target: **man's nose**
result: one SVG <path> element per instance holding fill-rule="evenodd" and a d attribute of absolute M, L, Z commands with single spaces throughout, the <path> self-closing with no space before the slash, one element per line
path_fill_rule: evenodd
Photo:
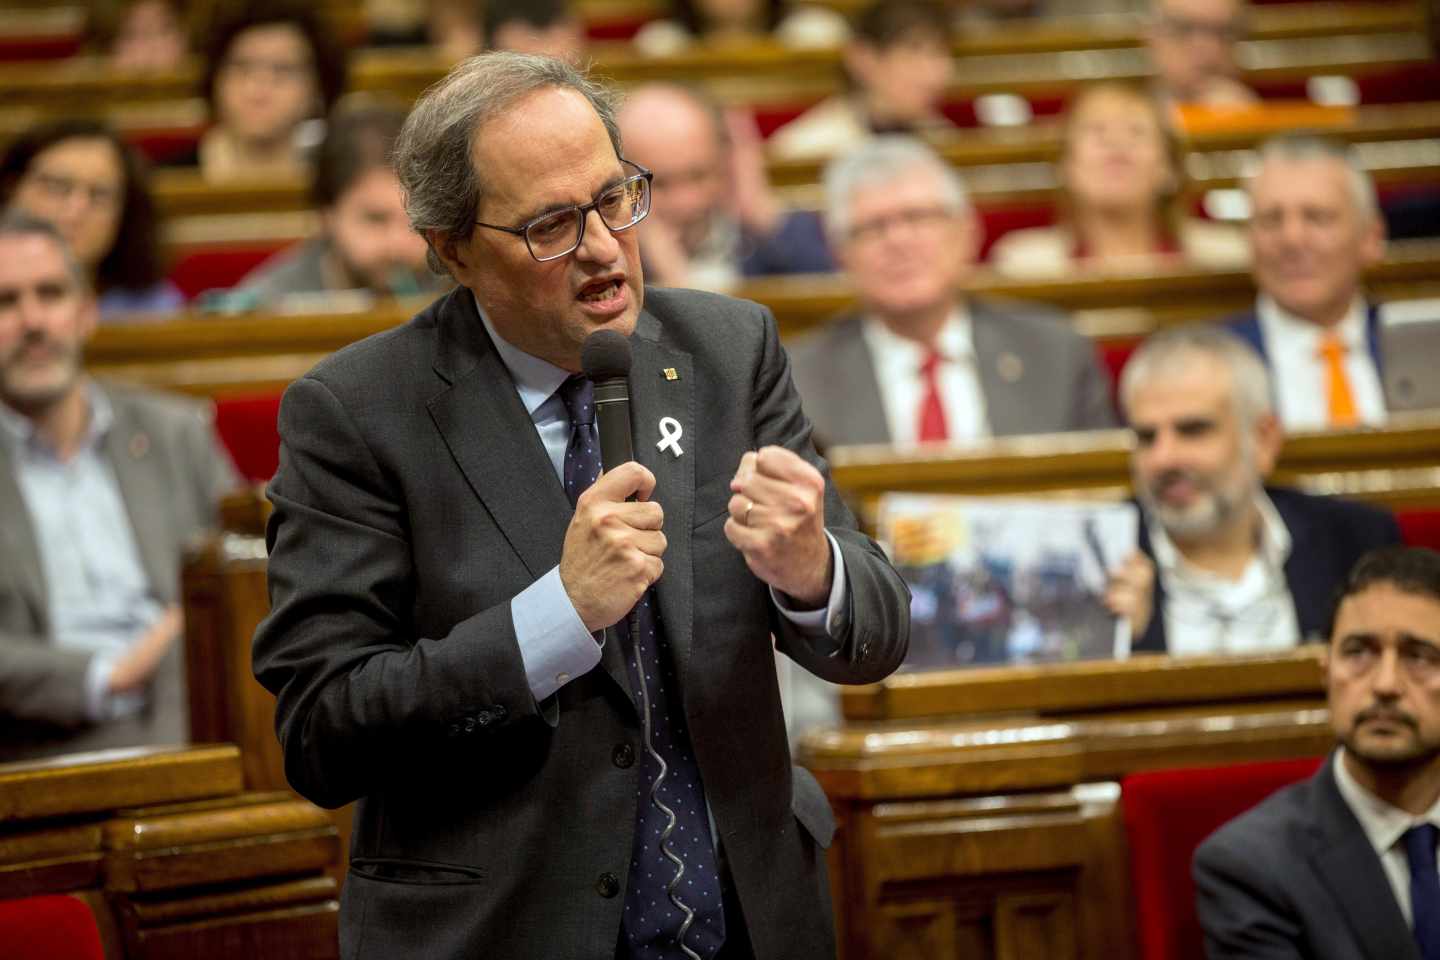
<path fill-rule="evenodd" d="M 1372 691 L 1376 696 L 1388 700 L 1399 696 L 1402 681 L 1398 650 L 1392 648 L 1382 650 L 1375 672 L 1372 677 Z"/>
<path fill-rule="evenodd" d="M 611 264 L 619 255 L 619 243 L 596 209 L 586 212 L 584 235 L 582 241 L 576 252 L 577 257 L 591 262 Z"/>

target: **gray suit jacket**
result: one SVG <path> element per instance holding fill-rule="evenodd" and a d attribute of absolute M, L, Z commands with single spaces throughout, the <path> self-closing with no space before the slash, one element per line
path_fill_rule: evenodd
<path fill-rule="evenodd" d="M 1116 424 L 1107 377 L 1097 359 L 1093 342 L 1072 330 L 1060 313 L 1031 304 L 997 303 L 974 299 L 969 303 L 976 360 L 990 431 L 998 436 L 1110 428 Z M 874 365 L 862 333 L 863 316 L 851 313 L 791 346 L 795 383 L 814 422 L 816 441 L 823 447 L 840 444 L 889 443 L 891 439 Z"/>
<path fill-rule="evenodd" d="M 278 696 L 277 725 L 291 785 L 322 806 L 360 800 L 341 912 L 342 954 L 348 958 L 612 958 L 618 941 L 639 791 L 638 768 L 622 759 L 641 747 L 639 718 L 618 639 L 604 644 L 601 665 L 537 704 L 529 690 L 509 600 L 557 564 L 572 510 L 502 360 L 484 331 L 469 291 L 460 288 L 400 327 L 340 351 L 290 387 L 281 406 L 281 466 L 270 487 L 270 613 L 253 644 L 257 678 Z M 631 393 L 636 457 L 655 473 L 668 544 L 657 596 L 705 789 L 757 958 L 832 957 L 836 948 L 823 857 L 836 823 L 814 777 L 791 766 L 770 639 L 802 666 L 839 683 L 878 681 L 903 661 L 908 639 L 908 594 L 898 576 L 829 488 L 825 515 L 844 557 L 851 600 L 829 657 L 785 623 L 724 533 L 731 478 L 745 450 L 784 444 L 820 467 L 770 312 L 756 305 L 695 292 L 650 289 L 634 336 Z M 657 450 L 659 420 L 668 415 L 682 425 L 681 456 Z"/>
<path fill-rule="evenodd" d="M 1276 792 L 1256 807 L 1219 829 L 1198 848 L 1193 866 L 1199 916 L 1210 960 L 1419 960 L 1420 954 L 1373 847 L 1338 790 L 1332 768 L 1334 753 L 1312 778 Z"/>
<path fill-rule="evenodd" d="M 181 651 L 177 645 L 156 672 L 147 712 L 135 718 L 94 726 L 86 720 L 84 678 L 90 654 L 56 647 L 51 641 L 44 576 L 39 550 L 6 443 L 0 445 L 0 516 L 4 516 L 0 573 L 0 761 L 129 745 L 185 742 L 189 736 Z M 177 602 L 182 551 L 187 541 L 216 522 L 218 499 L 240 484 L 228 454 L 217 444 L 209 412 L 190 401 L 113 385 L 103 385 L 116 417 L 104 443 L 104 452 L 112 464 L 151 588 L 157 599 L 166 604 Z"/>

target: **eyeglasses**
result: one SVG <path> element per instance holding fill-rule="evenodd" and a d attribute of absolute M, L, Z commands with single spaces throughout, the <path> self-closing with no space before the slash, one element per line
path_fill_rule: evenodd
<path fill-rule="evenodd" d="M 603 192 L 588 204 L 573 206 L 545 214 L 518 227 L 510 227 L 474 221 L 479 226 L 523 237 L 531 255 L 536 261 L 545 262 L 561 258 L 576 250 L 582 244 L 589 211 L 596 211 L 607 228 L 614 234 L 623 231 L 642 221 L 650 213 L 652 172 L 637 163 L 620 158 L 622 163 L 639 171 Z"/>
<path fill-rule="evenodd" d="M 1180 42 L 1192 42 L 1201 38 L 1205 38 L 1228 45 L 1239 41 L 1244 33 L 1243 24 L 1238 21 L 1211 22 L 1167 14 L 1158 18 L 1158 25 L 1163 32 Z"/>
<path fill-rule="evenodd" d="M 110 210 L 120 206 L 121 190 L 112 186 L 92 183 L 66 176 L 34 170 L 26 175 L 42 190 L 55 200 L 65 201 L 78 192 L 87 200 L 90 205 L 100 209 Z"/>
<path fill-rule="evenodd" d="M 848 231 L 850 241 L 865 244 L 873 243 L 888 234 L 892 228 L 899 227 L 908 233 L 935 228 L 955 217 L 955 213 L 940 207 L 925 207 L 906 209 L 853 224 Z"/>
<path fill-rule="evenodd" d="M 1397 664 L 1414 683 L 1428 684 L 1440 675 L 1440 650 L 1432 642 L 1418 637 L 1402 636 L 1393 644 L 1382 642 L 1378 637 L 1367 635 L 1351 635 L 1341 639 L 1335 647 L 1333 659 L 1334 669 L 1354 679 L 1365 676 L 1378 666 L 1388 647 L 1395 650 Z"/>

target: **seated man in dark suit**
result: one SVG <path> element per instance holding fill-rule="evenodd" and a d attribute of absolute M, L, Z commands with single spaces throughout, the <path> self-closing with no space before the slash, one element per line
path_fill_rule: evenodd
<path fill-rule="evenodd" d="M 1005 435 L 1105 428 L 1115 424 L 1107 381 L 1090 340 L 1071 330 L 1064 317 L 1043 306 L 991 303 L 965 296 L 979 246 L 979 225 L 957 174 L 929 148 L 912 138 L 881 137 L 830 165 L 826 172 L 827 233 L 861 300 L 859 310 L 792 345 L 793 374 L 821 444 L 963 441 Z"/>
<path fill-rule="evenodd" d="M 81 370 L 81 350 L 98 317 L 95 298 L 76 260 L 53 226 L 12 213 L 0 219 L 0 584 L 0 761 L 97 748 L 184 741 L 188 733 L 182 662 L 176 642 L 182 627 L 177 599 L 182 545 L 213 520 L 218 498 L 239 483 L 227 454 L 218 448 L 208 415 L 189 402 L 91 381 Z"/>
<path fill-rule="evenodd" d="M 1388 407 L 1381 378 L 1380 321 L 1374 305 L 1367 303 L 1362 286 L 1364 270 L 1384 258 L 1385 230 L 1372 181 L 1347 145 L 1312 136 L 1286 135 L 1271 140 L 1260 147 L 1261 165 L 1249 185 L 1252 214 L 1249 227 L 1255 282 L 1260 291 L 1254 311 L 1230 319 L 1226 324 L 1259 351 L 1272 373 L 1279 417 L 1287 429 L 1340 427 L 1383 422 Z"/>
<path fill-rule="evenodd" d="M 1192 654 L 1281 650 L 1323 635 L 1326 601 L 1351 567 L 1368 549 L 1399 542 L 1399 527 L 1390 514 L 1366 505 L 1264 485 L 1284 442 L 1264 366 L 1251 348 L 1226 331 L 1194 327 L 1151 336 L 1132 356 L 1121 376 L 1121 405 L 1137 440 L 1131 459 L 1135 492 L 1141 507 L 1140 553 L 1115 575 L 1109 596 L 1113 610 L 1130 618 L 1134 650 Z"/>
<path fill-rule="evenodd" d="M 1199 916 L 1210 960 L 1264 957 L 1315 960 L 1433 960 L 1440 955 L 1440 882 L 1436 855 L 1440 818 L 1440 554 L 1421 548 L 1388 548 L 1368 554 L 1348 576 L 1335 615 L 1324 665 L 1331 722 L 1340 745 L 1312 778 L 1283 789 L 1214 833 L 1197 851 L 1193 865 Z"/>
<path fill-rule="evenodd" d="M 746 276 L 832 272 L 835 267 L 818 218 L 812 211 L 784 210 L 769 186 L 759 137 L 750 118 L 730 115 L 700 92 L 671 84 L 651 83 L 632 90 L 616 116 L 630 157 L 654 174 L 655 211 L 640 228 L 641 250 L 648 281 L 655 285 L 723 291 L 732 289 Z"/>

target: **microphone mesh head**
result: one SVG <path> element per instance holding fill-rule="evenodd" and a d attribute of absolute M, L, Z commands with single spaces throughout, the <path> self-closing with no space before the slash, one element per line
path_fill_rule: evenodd
<path fill-rule="evenodd" d="M 628 377 L 632 362 L 632 351 L 629 339 L 614 330 L 599 330 L 589 334 L 582 347 L 581 360 L 583 373 L 593 381 Z"/>

